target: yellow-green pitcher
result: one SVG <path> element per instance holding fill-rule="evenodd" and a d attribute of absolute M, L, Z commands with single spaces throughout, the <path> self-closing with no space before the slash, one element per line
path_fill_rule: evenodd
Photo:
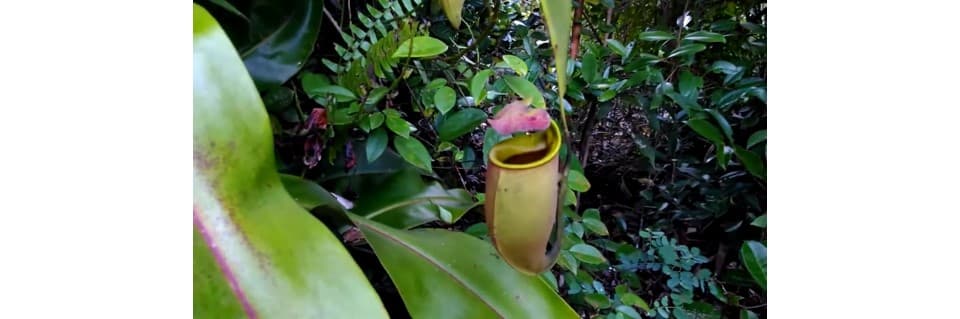
<path fill-rule="evenodd" d="M 527 274 L 538 274 L 552 267 L 556 261 L 560 249 L 562 229 L 560 214 L 566 179 L 560 170 L 559 154 L 563 138 L 555 121 L 551 121 L 549 128 L 544 131 L 513 137 L 496 144 L 490 149 L 486 177 L 485 202 L 485 217 L 491 239 L 500 256 L 515 269 Z"/>

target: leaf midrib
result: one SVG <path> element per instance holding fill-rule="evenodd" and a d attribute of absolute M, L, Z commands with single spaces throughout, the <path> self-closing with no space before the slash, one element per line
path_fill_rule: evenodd
<path fill-rule="evenodd" d="M 472 294 L 494 312 L 500 318 L 506 318 L 501 311 L 481 297 L 477 289 L 463 281 L 459 278 L 453 275 L 453 271 L 444 266 L 436 260 L 422 251 L 392 235 L 368 223 L 361 222 L 361 225 L 379 234 L 418 255 L 443 272 L 459 285 Z"/>

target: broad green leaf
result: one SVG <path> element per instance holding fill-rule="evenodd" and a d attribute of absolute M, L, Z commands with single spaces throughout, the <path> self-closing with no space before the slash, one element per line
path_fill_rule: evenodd
<path fill-rule="evenodd" d="M 724 134 L 728 141 L 733 142 L 733 132 L 731 127 L 729 123 L 724 116 L 714 109 L 705 109 L 706 112 L 709 113 L 720 126 L 720 128 Z"/>
<path fill-rule="evenodd" d="M 649 305 L 641 298 L 635 294 L 629 292 L 623 295 L 622 295 L 620 299 L 622 303 L 633 306 L 637 307 L 645 311 L 650 311 Z"/>
<path fill-rule="evenodd" d="M 692 44 L 685 44 L 678 47 L 669 54 L 667 58 L 672 58 L 676 56 L 696 53 L 705 50 L 706 46 L 702 44 L 690 43 Z"/>
<path fill-rule="evenodd" d="M 428 36 L 417 36 L 403 42 L 392 55 L 392 58 L 423 58 L 436 56 L 442 54 L 447 51 L 448 48 L 446 44 L 439 40 Z M 411 50 L 411 45 L 413 46 Z"/>
<path fill-rule="evenodd" d="M 388 143 L 389 138 L 387 132 L 382 128 L 378 128 L 373 131 L 369 136 L 366 143 L 365 148 L 368 161 L 372 162 L 377 160 L 386 148 Z"/>
<path fill-rule="evenodd" d="M 252 23 L 257 28 L 251 33 L 262 37 L 253 39 L 251 47 L 244 49 L 241 56 L 248 72 L 256 84 L 258 88 L 262 89 L 283 84 L 298 72 L 306 62 L 312 52 L 320 30 L 323 4 L 322 0 L 306 0 L 289 3 L 291 5 L 277 4 L 271 4 L 272 8 L 262 11 L 278 14 L 278 19 L 272 19 L 266 23 Z M 256 19 L 257 14 L 250 17 Z"/>
<path fill-rule="evenodd" d="M 739 318 L 742 319 L 759 319 L 759 316 L 755 313 L 749 310 L 743 309 L 740 312 Z"/>
<path fill-rule="evenodd" d="M 741 259 L 745 267 L 753 279 L 759 284 L 762 289 L 766 290 L 767 265 L 766 248 L 762 243 L 755 241 L 745 241 L 742 245 L 740 251 Z"/>
<path fill-rule="evenodd" d="M 324 98 L 329 95 L 331 95 L 337 99 L 337 102 L 348 102 L 356 100 L 357 96 L 349 90 L 343 87 L 335 85 L 323 85 L 315 87 L 304 88 L 305 92 L 313 99 Z"/>
<path fill-rule="evenodd" d="M 462 11 L 464 0 L 439 0 L 446 16 L 451 25 L 458 30 L 461 23 L 462 17 Z"/>
<path fill-rule="evenodd" d="M 600 218 L 599 214 L 599 210 L 592 208 L 585 211 L 583 217 L 582 222 L 584 226 L 592 232 L 598 235 L 603 236 L 607 236 L 609 233 L 607 228 Z"/>
<path fill-rule="evenodd" d="M 590 184 L 586 177 L 580 171 L 572 169 L 568 171 L 567 178 L 567 182 L 570 188 L 571 189 L 578 192 L 587 192 L 590 188 Z"/>
<path fill-rule="evenodd" d="M 724 36 L 721 34 L 705 31 L 695 31 L 685 36 L 684 40 L 696 41 L 700 42 L 713 43 L 726 43 Z"/>
<path fill-rule="evenodd" d="M 540 91 L 533 83 L 523 78 L 511 75 L 504 75 L 503 78 L 506 84 L 527 103 L 539 108 L 545 108 L 546 106 L 544 98 Z"/>
<path fill-rule="evenodd" d="M 606 262 L 606 260 L 603 256 L 601 252 L 594 247 L 588 244 L 583 243 L 577 244 L 571 247 L 569 250 L 577 259 L 583 262 L 590 264 L 601 264 Z"/>
<path fill-rule="evenodd" d="M 708 140 L 713 142 L 717 144 L 723 144 L 724 139 L 722 134 L 718 128 L 711 123 L 705 120 L 699 119 L 696 119 L 687 121 L 687 125 L 691 127 L 694 131 Z"/>
<path fill-rule="evenodd" d="M 315 182 L 301 178 L 297 176 L 285 174 L 280 174 L 281 181 L 285 189 L 289 194 L 300 206 L 309 211 L 319 207 L 324 207 L 339 212 L 345 212 L 343 205 L 337 198 L 321 186 Z"/>
<path fill-rule="evenodd" d="M 592 50 L 588 50 L 582 57 L 581 66 L 581 73 L 582 77 L 588 84 L 592 83 L 596 80 L 598 73 L 598 66 L 599 62 L 596 56 Z"/>
<path fill-rule="evenodd" d="M 443 118 L 437 128 L 438 135 L 441 141 L 451 141 L 473 130 L 487 118 L 487 114 L 480 109 L 470 108 L 466 108 L 451 113 Z"/>
<path fill-rule="evenodd" d="M 741 68 L 727 61 L 719 60 L 714 62 L 711 66 L 710 71 L 715 72 L 719 72 L 725 74 L 732 74 L 740 72 Z"/>
<path fill-rule="evenodd" d="M 432 172 L 432 168 L 431 163 L 432 159 L 430 154 L 420 141 L 413 137 L 408 137 L 404 138 L 395 138 L 393 141 L 393 145 L 402 158 L 411 164 L 419 168 Z"/>
<path fill-rule="evenodd" d="M 601 102 L 606 102 L 612 99 L 617 96 L 617 91 L 613 90 L 605 90 L 599 97 L 598 95 L 597 101 L 603 103 Z"/>
<path fill-rule="evenodd" d="M 528 276 L 520 273 L 505 263 L 489 243 L 466 234 L 439 229 L 398 230 L 355 215 L 350 217 L 362 232 L 397 288 L 411 318 L 540 318 L 575 319 L 579 317 L 547 283 L 537 276 Z"/>
<path fill-rule="evenodd" d="M 678 253 L 670 246 L 660 246 L 657 251 L 659 255 L 663 260 L 665 264 L 672 265 L 676 264 L 679 257 Z"/>
<path fill-rule="evenodd" d="M 619 314 L 620 313 L 621 313 L 631 318 L 636 319 L 640 319 L 642 318 L 638 312 L 633 308 L 629 306 L 624 305 L 620 305 L 615 308 Z"/>
<path fill-rule="evenodd" d="M 739 146 L 734 146 L 735 153 L 747 170 L 753 175 L 760 178 L 765 178 L 765 170 L 763 161 L 761 157 L 755 153 Z"/>
<path fill-rule="evenodd" d="M 249 19 L 236 8 L 231 4 L 225 0 L 210 0 L 210 2 L 216 5 L 221 7 L 229 12 L 238 16 L 245 20 L 249 21 Z"/>
<path fill-rule="evenodd" d="M 370 91 L 366 99 L 364 104 L 368 106 L 376 106 L 386 95 L 389 91 L 389 87 L 377 87 Z"/>
<path fill-rule="evenodd" d="M 471 80 L 470 85 L 470 89 L 471 95 L 475 100 L 477 105 L 480 105 L 483 100 L 485 100 L 486 94 L 486 85 L 488 80 L 493 73 L 493 71 L 489 69 L 485 69 L 476 73 Z"/>
<path fill-rule="evenodd" d="M 274 148 L 268 116 L 255 85 L 230 39 L 213 17 L 199 5 L 194 4 L 193 23 L 193 116 L 194 122 L 193 199 L 193 315 L 200 318 L 245 317 L 279 318 L 306 317 L 338 318 L 343 317 L 388 318 L 387 313 L 373 288 L 348 252 L 330 230 L 297 203 L 285 189 L 275 167 Z"/>
<path fill-rule="evenodd" d="M 402 118 L 399 112 L 393 109 L 388 109 L 383 111 L 386 117 L 385 121 L 388 128 L 396 134 L 404 138 L 409 138 L 410 128 L 411 124 Z"/>
<path fill-rule="evenodd" d="M 367 187 L 360 192 L 351 212 L 379 222 L 394 228 L 406 229 L 443 219 L 443 210 L 450 214 L 449 219 L 451 223 L 457 221 L 468 211 L 480 203 L 473 200 L 473 196 L 467 191 L 463 189 L 445 189 L 439 182 L 427 182 L 415 171 L 407 169 L 387 175 L 376 181 L 357 186 Z"/>
<path fill-rule="evenodd" d="M 765 214 L 759 217 L 758 217 L 752 221 L 750 225 L 762 228 L 766 228 L 767 224 L 767 215 Z"/>
<path fill-rule="evenodd" d="M 616 40 L 612 39 L 607 39 L 606 43 L 607 45 L 613 52 L 622 57 L 624 60 L 628 58 L 628 50 L 623 44 Z"/>
<path fill-rule="evenodd" d="M 435 92 L 434 97 L 434 103 L 436 107 L 441 113 L 441 114 L 445 114 L 450 111 L 453 107 L 456 101 L 456 95 L 455 91 L 451 88 L 447 86 L 442 86 Z"/>
<path fill-rule="evenodd" d="M 703 84 L 703 79 L 700 77 L 695 75 L 688 69 L 684 69 L 680 74 L 678 84 L 679 93 L 685 97 L 696 99 L 699 95 L 699 90 Z"/>
<path fill-rule="evenodd" d="M 676 35 L 668 32 L 662 31 L 648 31 L 642 32 L 639 36 L 640 40 L 647 41 L 659 41 L 675 39 Z"/>
<path fill-rule="evenodd" d="M 597 293 L 593 293 L 584 296 L 584 300 L 589 304 L 595 309 L 602 309 L 607 308 L 611 306 L 611 301 L 605 294 Z"/>
<path fill-rule="evenodd" d="M 503 59 L 510 67 L 510 68 L 514 70 L 519 76 L 524 77 L 526 76 L 528 71 L 528 67 L 526 63 L 520 58 L 513 55 L 503 55 Z"/>
<path fill-rule="evenodd" d="M 567 70 L 568 50 L 569 52 L 572 23 L 572 1 L 568 0 L 540 0 L 541 13 L 547 27 L 550 37 L 550 43 L 554 56 L 556 69 L 561 71 L 556 72 L 559 94 L 557 100 L 563 100 L 566 91 L 567 83 L 567 73 L 562 71 Z"/>
<path fill-rule="evenodd" d="M 378 128 L 383 124 L 385 117 L 383 113 L 382 112 L 378 112 L 376 113 L 370 114 L 368 118 L 369 122 L 369 126 L 371 130 L 377 129 Z"/>

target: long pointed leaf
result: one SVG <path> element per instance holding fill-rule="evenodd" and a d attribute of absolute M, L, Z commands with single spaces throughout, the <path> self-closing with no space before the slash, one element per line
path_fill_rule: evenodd
<path fill-rule="evenodd" d="M 557 80 L 559 91 L 558 101 L 562 100 L 565 95 L 566 90 L 567 74 L 563 71 L 567 69 L 568 52 L 570 44 L 570 34 L 572 26 L 572 6 L 570 0 L 540 0 L 541 8 L 547 27 L 550 37 L 550 44 L 553 51 L 556 64 L 557 74 Z"/>
<path fill-rule="evenodd" d="M 299 71 L 311 53 L 318 36 L 320 29 L 323 4 L 321 0 L 307 0 L 296 2 L 303 4 L 298 4 L 287 19 L 257 44 L 243 54 L 244 63 L 257 86 L 261 89 L 282 84 Z"/>
<path fill-rule="evenodd" d="M 361 231 L 374 250 L 398 289 L 412 318 L 545 318 L 558 319 L 579 317 L 540 276 L 524 276 L 501 260 L 490 244 L 467 234 L 438 229 L 398 230 L 356 215 L 350 217 Z"/>
<path fill-rule="evenodd" d="M 298 318 L 311 317 L 334 318 L 356 317 L 365 318 L 387 318 L 387 314 L 375 291 L 339 240 L 322 224 L 297 204 L 285 190 L 275 169 L 271 130 L 267 114 L 252 80 L 230 40 L 211 15 L 201 7 L 194 4 L 194 186 L 194 318 L 220 318 L 244 315 L 249 318 Z"/>

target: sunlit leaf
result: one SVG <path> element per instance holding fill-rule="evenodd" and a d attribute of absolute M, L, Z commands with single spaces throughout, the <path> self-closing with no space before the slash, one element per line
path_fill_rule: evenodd
<path fill-rule="evenodd" d="M 531 104 L 539 108 L 545 108 L 546 106 L 544 98 L 539 89 L 531 82 L 523 78 L 511 75 L 504 75 L 503 78 L 506 84 L 528 104 Z"/>
<path fill-rule="evenodd" d="M 444 53 L 448 49 L 447 45 L 440 40 L 427 36 L 417 36 L 403 42 L 392 55 L 393 58 L 423 58 L 436 56 Z"/>
<path fill-rule="evenodd" d="M 520 273 L 505 263 L 489 243 L 463 233 L 437 229 L 398 230 L 352 214 L 351 219 L 357 224 L 397 288 L 411 318 L 450 318 L 454 316 L 469 318 L 542 318 L 575 319 L 579 317 L 547 283 L 537 276 L 528 276 Z"/>
<path fill-rule="evenodd" d="M 346 317 L 389 318 L 377 294 L 351 256 L 332 232 L 294 200 L 286 190 L 276 169 L 273 139 L 267 113 L 252 79 L 231 41 L 214 18 L 200 6 L 194 3 L 193 26 L 193 141 L 194 149 L 193 172 L 193 316 L 199 318 L 249 317 L 274 318 L 311 317 L 338 318 Z"/>

